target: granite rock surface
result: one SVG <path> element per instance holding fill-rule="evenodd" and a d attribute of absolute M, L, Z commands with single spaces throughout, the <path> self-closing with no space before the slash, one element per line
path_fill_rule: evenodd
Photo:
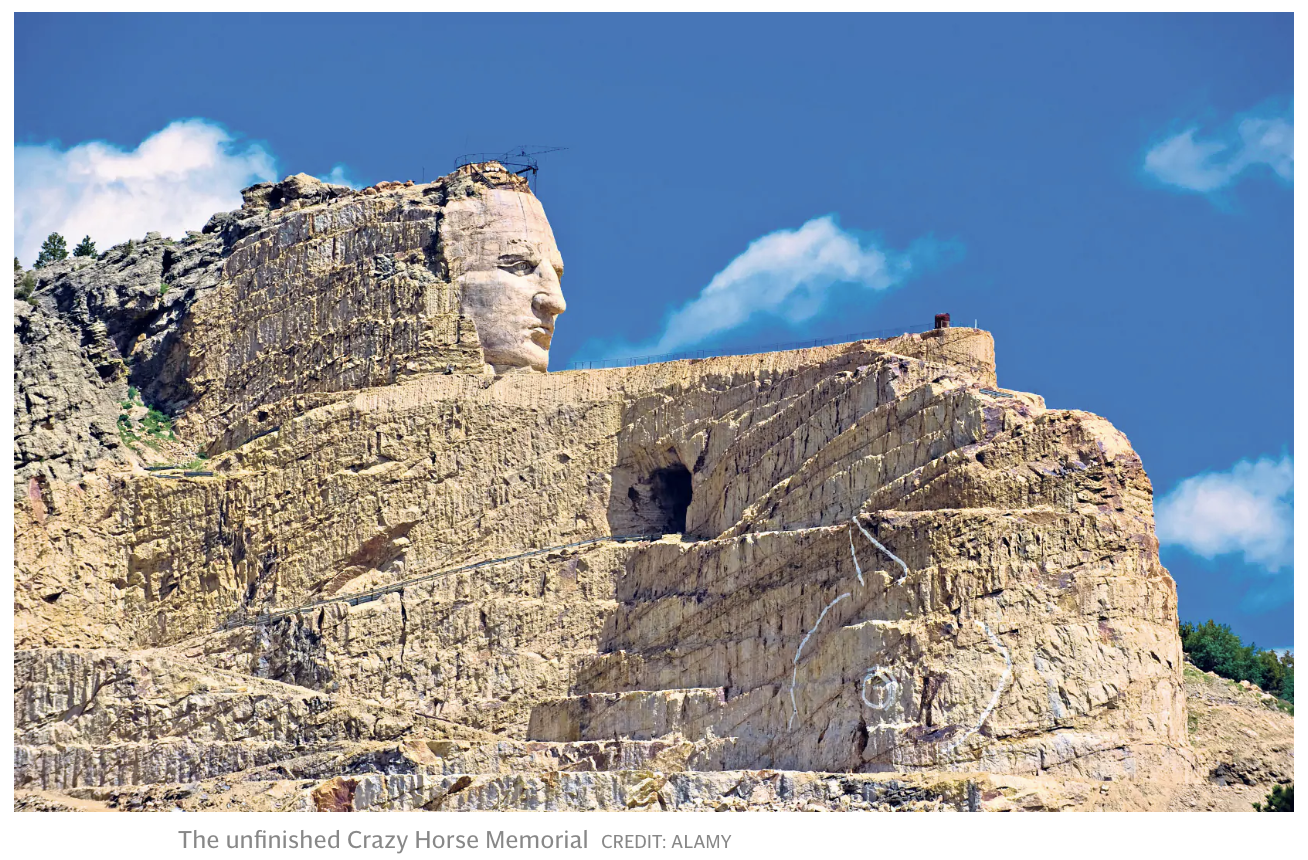
<path fill-rule="evenodd" d="M 524 336 L 522 368 L 487 361 L 478 333 L 490 301 L 465 302 L 475 234 L 444 228 L 447 207 L 484 196 L 531 193 L 498 165 L 476 165 L 426 185 L 383 183 L 360 192 L 300 176 L 246 190 L 244 205 L 177 243 L 157 237 L 41 270 L 33 304 L 16 301 L 16 790 L 28 808 L 545 809 L 817 808 L 828 809 L 1183 808 L 1209 780 L 1209 755 L 1192 732 L 1173 581 L 1158 560 L 1149 478 L 1127 439 L 1105 419 L 999 386 L 991 335 L 962 327 L 803 350 L 599 370 L 542 373 L 539 350 L 563 300 L 509 328 L 495 316 L 496 347 Z M 558 286 L 551 238 L 519 243 L 503 271 Z M 1220 777 L 1251 791 L 1284 777 L 1282 759 L 1242 755 Z M 144 442 L 119 430 L 149 407 L 170 418 L 169 438 Z"/>

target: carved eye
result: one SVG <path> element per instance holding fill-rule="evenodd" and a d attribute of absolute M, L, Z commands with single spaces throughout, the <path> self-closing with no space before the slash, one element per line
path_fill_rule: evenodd
<path fill-rule="evenodd" d="M 537 266 L 533 263 L 525 259 L 518 258 L 516 259 L 502 259 L 498 268 L 518 276 L 525 276 L 534 272 Z"/>

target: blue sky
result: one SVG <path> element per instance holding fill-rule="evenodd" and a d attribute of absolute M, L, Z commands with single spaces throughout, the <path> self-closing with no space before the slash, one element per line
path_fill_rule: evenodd
<path fill-rule="evenodd" d="M 191 165 L 195 208 L 231 198 L 242 180 L 304 171 L 364 183 L 447 173 L 457 154 L 531 144 L 570 147 L 544 157 L 538 190 L 563 251 L 568 312 L 559 320 L 551 366 L 630 351 L 745 346 L 901 326 L 924 329 L 939 310 L 995 332 L 1001 385 L 1042 393 L 1051 406 L 1084 409 L 1106 416 L 1133 440 L 1159 495 L 1164 561 L 1178 582 L 1183 619 L 1217 618 L 1265 647 L 1293 645 L 1289 514 L 1292 496 L 1292 164 L 1293 30 L 1290 15 L 729 17 L 441 16 L 16 16 L 17 223 L 34 234 L 65 209 L 91 211 L 92 198 L 68 196 L 78 166 L 130 152 L 177 121 L 194 117 L 130 165 L 185 158 L 197 147 L 223 153 L 221 169 Z M 161 200 L 177 181 L 104 190 L 101 210 L 190 219 Z"/>

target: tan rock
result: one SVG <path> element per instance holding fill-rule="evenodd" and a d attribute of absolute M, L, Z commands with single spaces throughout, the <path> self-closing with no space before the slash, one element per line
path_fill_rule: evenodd
<path fill-rule="evenodd" d="M 191 392 L 178 424 L 189 443 L 212 454 L 201 468 L 150 471 L 111 463 L 77 484 L 31 470 L 16 491 L 16 783 L 32 804 L 264 809 L 990 809 L 1165 808 L 1217 766 L 1230 784 L 1281 773 L 1252 755 L 1211 764 L 1191 746 L 1174 584 L 1158 560 L 1149 478 L 1125 437 L 1098 415 L 1047 408 L 1040 396 L 998 389 L 991 336 L 965 327 L 805 350 L 583 372 L 507 372 L 546 369 L 563 265 L 544 214 L 522 180 L 495 165 L 471 165 L 426 186 L 386 182 L 358 194 L 302 176 L 246 190 L 246 208 L 221 221 L 221 274 L 186 303 L 165 365 Z M 208 799 L 169 800 L 161 786 L 199 781 Z"/>
<path fill-rule="evenodd" d="M 342 812 L 355 811 L 354 802 L 355 791 L 358 786 L 358 779 L 335 777 L 312 790 L 311 796 L 316 811 L 324 812 Z"/>
<path fill-rule="evenodd" d="M 492 189 L 480 194 L 453 199 L 444 206 L 439 235 L 447 267 L 460 292 L 460 312 L 475 322 L 485 361 L 499 373 L 518 366 L 546 371 L 555 318 L 566 309 L 560 285 L 564 267 L 550 227 L 537 198 L 519 190 Z"/>

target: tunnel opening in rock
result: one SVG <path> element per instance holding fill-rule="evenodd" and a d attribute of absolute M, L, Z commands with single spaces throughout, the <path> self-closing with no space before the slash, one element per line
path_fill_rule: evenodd
<path fill-rule="evenodd" d="M 684 533 L 686 529 L 686 514 L 692 499 L 691 473 L 682 463 L 676 463 L 669 466 L 655 470 L 650 477 L 651 495 L 662 515 L 662 529 L 664 533 Z"/>

